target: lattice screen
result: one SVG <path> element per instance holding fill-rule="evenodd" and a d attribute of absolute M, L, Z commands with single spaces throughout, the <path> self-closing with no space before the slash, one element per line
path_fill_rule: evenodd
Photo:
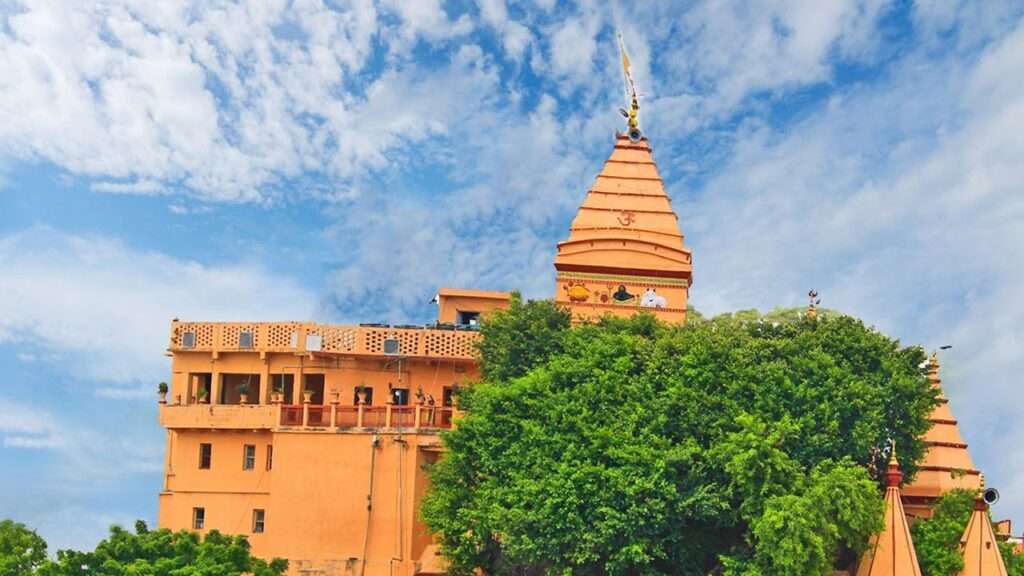
<path fill-rule="evenodd" d="M 476 353 L 475 344 L 478 338 L 478 334 L 474 332 L 452 332 L 430 331 L 425 334 L 425 344 L 424 355 L 432 357 L 448 357 L 473 358 Z"/>
<path fill-rule="evenodd" d="M 182 323 L 176 325 L 171 340 L 172 347 L 178 348 L 182 347 L 184 334 L 188 332 L 195 334 L 195 343 L 193 348 L 200 349 L 210 349 L 213 345 L 213 326 L 210 324 L 198 324 Z"/>
<path fill-rule="evenodd" d="M 293 348 L 292 335 L 296 333 L 297 327 L 292 324 L 269 324 L 267 327 L 267 348 L 274 349 Z"/>
<path fill-rule="evenodd" d="M 258 324 L 229 324 L 227 325 L 222 325 L 221 332 L 221 347 L 227 349 L 236 349 L 240 348 L 239 336 L 241 332 L 250 332 L 252 335 L 252 348 L 257 348 L 262 344 L 259 341 Z"/>
<path fill-rule="evenodd" d="M 374 354 L 380 354 L 384 353 L 384 341 L 394 339 L 399 341 L 399 353 L 402 355 L 417 355 L 419 346 L 420 332 L 413 330 L 375 330 L 371 329 L 366 331 L 366 352 Z"/>
<path fill-rule="evenodd" d="M 323 338 L 322 346 L 322 350 L 328 352 L 353 352 L 355 349 L 357 332 L 353 328 L 320 326 L 319 331 Z"/>

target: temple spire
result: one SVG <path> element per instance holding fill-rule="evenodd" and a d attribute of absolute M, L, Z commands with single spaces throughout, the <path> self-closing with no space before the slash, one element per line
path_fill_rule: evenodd
<path fill-rule="evenodd" d="M 914 481 L 903 489 L 904 503 L 910 515 L 918 517 L 930 517 L 931 506 L 936 499 L 952 489 L 961 488 L 969 490 L 979 490 L 979 473 L 974 465 L 949 406 L 941 385 L 939 359 L 936 351 L 928 359 L 927 378 L 936 391 L 939 403 L 933 410 L 930 416 L 931 427 L 923 436 L 926 452 Z"/>
<path fill-rule="evenodd" d="M 976 497 L 974 510 L 961 539 L 961 548 L 965 566 L 958 576 L 1007 576 L 1008 572 L 1005 566 L 991 522 L 990 516 L 988 511 L 989 507 L 982 492 Z M 982 477 L 979 483 L 984 489 L 984 481 Z"/>
<path fill-rule="evenodd" d="M 896 454 L 895 442 L 893 443 L 886 476 L 887 485 L 885 499 L 885 509 L 884 526 L 882 532 L 872 537 L 869 547 L 861 559 L 856 572 L 857 576 L 921 576 L 920 570 L 905 513 L 901 502 L 900 487 L 903 476 Z"/>

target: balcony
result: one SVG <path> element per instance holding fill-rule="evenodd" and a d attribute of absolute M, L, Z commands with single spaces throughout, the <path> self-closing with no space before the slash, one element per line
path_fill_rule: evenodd
<path fill-rule="evenodd" d="M 405 406 L 390 405 L 380 406 L 345 406 L 337 404 L 263 405 L 214 405 L 208 404 L 174 405 L 162 404 L 160 408 L 160 424 L 169 429 L 271 430 L 342 431 L 353 431 L 389 429 L 425 432 L 452 428 L 455 412 L 452 407 L 432 407 L 423 405 Z"/>
<path fill-rule="evenodd" d="M 476 331 L 403 326 L 346 326 L 291 322 L 265 323 L 174 322 L 171 326 L 169 350 L 173 352 L 201 351 L 206 352 L 251 352 L 306 353 L 362 356 L 438 358 L 471 361 L 476 360 L 476 345 L 479 335 Z"/>
<path fill-rule="evenodd" d="M 279 420 L 276 405 L 214 405 L 210 404 L 168 405 L 160 406 L 160 424 L 167 429 L 205 429 L 250 430 L 273 429 Z"/>

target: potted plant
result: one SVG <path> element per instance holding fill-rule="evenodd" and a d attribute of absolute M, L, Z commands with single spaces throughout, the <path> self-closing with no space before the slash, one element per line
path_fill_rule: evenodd
<path fill-rule="evenodd" d="M 160 382 L 158 385 L 159 402 L 162 404 L 166 404 L 166 397 L 169 390 L 169 385 L 165 382 Z"/>
<path fill-rule="evenodd" d="M 244 405 L 247 404 L 248 399 L 249 387 L 249 382 L 242 382 L 237 388 L 240 398 L 240 404 Z"/>
<path fill-rule="evenodd" d="M 208 402 L 208 398 L 209 394 L 208 390 L 205 388 L 199 388 L 198 395 L 199 403 L 204 404 Z"/>
<path fill-rule="evenodd" d="M 303 392 L 304 403 L 310 403 L 313 394 L 313 390 L 304 387 Z"/>
<path fill-rule="evenodd" d="M 283 403 L 284 389 L 279 385 L 273 390 L 273 396 L 272 401 L 275 403 Z"/>
<path fill-rule="evenodd" d="M 357 404 L 362 405 L 366 403 L 367 391 L 366 387 L 364 385 L 360 385 L 356 387 Z"/>
<path fill-rule="evenodd" d="M 336 389 L 332 389 L 331 392 L 331 403 L 334 404 L 338 404 L 339 402 L 339 398 L 340 394 L 338 390 Z"/>

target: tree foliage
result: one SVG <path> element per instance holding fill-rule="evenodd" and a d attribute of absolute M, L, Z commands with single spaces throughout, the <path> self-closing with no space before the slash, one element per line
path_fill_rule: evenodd
<path fill-rule="evenodd" d="M 487 359 L 481 366 L 485 378 L 494 381 L 502 381 L 521 376 L 548 357 L 562 350 L 563 338 L 571 322 L 568 312 L 547 300 L 524 303 L 518 292 L 513 292 L 508 309 L 496 311 L 486 319 L 481 328 L 482 337 L 478 345 L 482 357 Z"/>
<path fill-rule="evenodd" d="M 47 544 L 42 538 L 22 524 L 3 519 L 0 523 L 0 576 L 20 576 L 33 573 L 46 559 Z"/>
<path fill-rule="evenodd" d="M 864 548 L 870 534 L 880 528 L 883 506 L 877 485 L 890 439 L 896 439 L 909 475 L 924 452 L 921 436 L 936 398 L 919 366 L 926 359 L 920 348 L 905 348 L 854 319 L 834 314 L 814 322 L 783 314 L 780 319 L 722 317 L 669 327 L 646 315 L 571 327 L 552 303 L 519 303 L 484 325 L 481 351 L 484 379 L 462 397 L 467 416 L 443 439 L 449 451 L 432 470 L 432 488 L 423 503 L 423 518 L 439 538 L 454 574 L 468 574 L 478 567 L 490 574 L 691 574 L 778 575 L 829 574 L 834 560 Z"/>
<path fill-rule="evenodd" d="M 249 543 L 244 536 L 228 536 L 212 530 L 204 537 L 188 531 L 174 532 L 165 529 L 150 531 L 142 520 L 136 523 L 134 533 L 117 526 L 111 527 L 109 537 L 99 543 L 93 552 L 60 550 L 55 561 L 46 560 L 46 544 L 41 538 L 21 525 L 5 521 L 0 523 L 0 576 L 239 576 L 246 573 L 255 576 L 281 576 L 287 569 L 287 560 L 275 559 L 269 563 L 251 556 Z M 8 542 L 23 542 L 21 545 L 8 546 Z M 30 561 L 18 563 L 19 558 L 30 558 Z M 7 539 L 8 534 L 16 534 L 16 539 Z M 4 571 L 10 566 L 12 571 Z"/>

